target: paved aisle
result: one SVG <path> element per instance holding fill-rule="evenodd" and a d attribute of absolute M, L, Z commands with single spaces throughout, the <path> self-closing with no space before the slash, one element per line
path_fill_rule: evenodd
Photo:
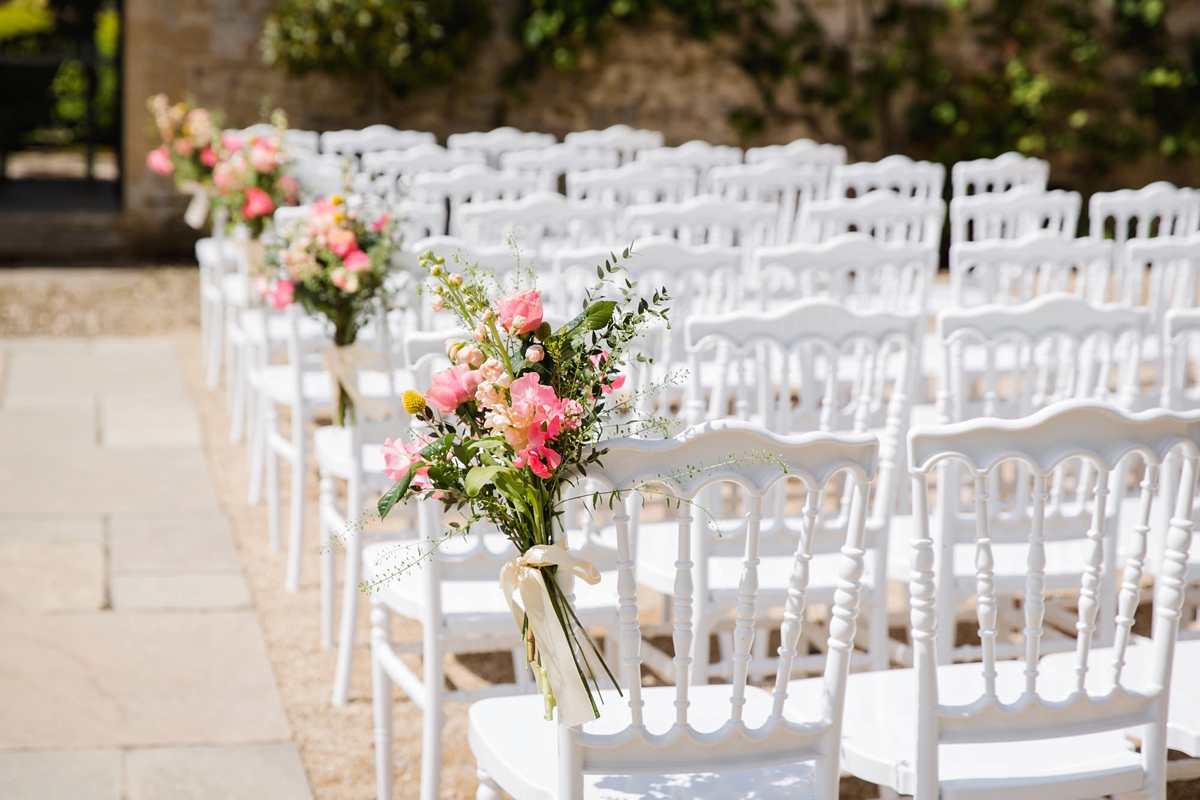
<path fill-rule="evenodd" d="M 311 792 L 286 719 L 228 522 L 221 515 L 202 451 L 199 425 L 169 338 L 97 339 L 0 340 L 0 799 L 15 800 L 307 800 Z"/>

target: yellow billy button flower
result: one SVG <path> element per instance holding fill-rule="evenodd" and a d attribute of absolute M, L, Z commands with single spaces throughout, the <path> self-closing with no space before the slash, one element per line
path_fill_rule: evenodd
<path fill-rule="evenodd" d="M 422 412 L 426 407 L 426 401 L 420 392 L 411 389 L 405 391 L 402 395 L 402 404 L 406 412 L 412 415 L 416 415 Z"/>
<path fill-rule="evenodd" d="M 340 194 L 335 194 L 330 197 L 330 204 L 334 206 L 338 206 L 342 205 L 344 201 Z"/>
<path fill-rule="evenodd" d="M 547 341 L 552 335 L 552 327 L 550 323 L 546 321 L 544 321 L 535 329 L 534 334 L 539 341 Z"/>

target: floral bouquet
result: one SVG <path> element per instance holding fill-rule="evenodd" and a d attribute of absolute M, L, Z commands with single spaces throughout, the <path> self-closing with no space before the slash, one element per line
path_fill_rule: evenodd
<path fill-rule="evenodd" d="M 193 197 L 185 216 L 185 221 L 193 228 L 201 228 L 207 218 L 212 187 L 213 168 L 218 162 L 220 146 L 220 116 L 200 107 L 192 107 L 186 102 L 171 104 L 166 94 L 158 94 L 148 100 L 147 105 L 152 114 L 161 144 L 147 154 L 147 165 L 153 172 L 165 176 L 174 176 L 178 190 Z"/>
<path fill-rule="evenodd" d="M 373 217 L 362 208 L 350 208 L 339 195 L 314 202 L 310 215 L 281 231 L 267 254 L 267 273 L 255 277 L 256 291 L 278 310 L 298 301 L 310 313 L 322 313 L 334 327 L 334 348 L 324 355 L 324 364 L 339 386 L 335 423 L 344 425 L 348 414 L 355 420 L 356 408 L 369 417 L 377 413 L 370 399 L 358 396 L 356 368 L 368 366 L 373 354 L 354 347 L 358 332 L 383 298 L 392 255 L 399 246 L 395 223 L 387 212 Z"/>
<path fill-rule="evenodd" d="M 505 565 L 500 581 L 527 644 L 525 651 L 545 700 L 548 720 L 556 704 L 563 724 L 574 726 L 599 716 L 591 685 L 598 687 L 592 658 L 612 677 L 559 582 L 572 574 L 594 585 L 600 578 L 595 566 L 570 554 L 562 528 L 566 488 L 604 454 L 594 446 L 618 432 L 622 404 L 605 398 L 624 382 L 617 369 L 632 356 L 632 347 L 651 323 L 665 319 L 666 292 L 639 299 L 628 281 L 619 288 L 611 277 L 620 269 L 615 258 L 597 270 L 601 281 L 586 295 L 581 313 L 557 331 L 544 319 L 540 293 L 535 288 L 504 294 L 473 266 L 461 274 L 446 271 L 443 260 L 426 253 L 420 260 L 433 277 L 432 308 L 450 310 L 471 334 L 468 340 L 449 342 L 448 353 L 455 365 L 434 375 L 427 393 L 405 392 L 404 407 L 428 428 L 405 443 L 384 443 L 385 470 L 396 483 L 378 502 L 381 517 L 407 498 L 425 496 L 466 512 L 467 524 L 486 519 L 510 539 L 521 556 Z"/>
<path fill-rule="evenodd" d="M 213 167 L 212 180 L 216 193 L 215 204 L 228 209 L 230 223 L 245 225 L 253 238 L 260 238 L 267 221 L 278 207 L 297 204 L 300 186 L 297 180 L 283 171 L 288 158 L 282 146 L 283 133 L 287 124 L 286 116 L 280 109 L 271 114 L 275 132 L 270 136 L 254 137 L 246 141 L 238 133 L 226 132 L 221 135 L 218 158 Z"/>

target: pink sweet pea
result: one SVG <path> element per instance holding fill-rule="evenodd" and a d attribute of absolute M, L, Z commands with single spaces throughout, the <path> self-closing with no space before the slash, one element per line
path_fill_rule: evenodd
<path fill-rule="evenodd" d="M 561 457 L 555 450 L 542 446 L 536 446 L 531 444 L 519 452 L 513 460 L 513 465 L 518 468 L 529 466 L 532 472 L 538 477 L 548 480 L 561 463 Z"/>
<path fill-rule="evenodd" d="M 608 361 L 609 355 L 609 351 L 603 350 L 598 354 L 593 355 L 588 358 L 593 365 L 601 374 L 602 384 L 601 389 L 603 394 L 610 394 L 615 390 L 619 389 L 625 384 L 625 376 L 620 375 L 610 380 L 604 373 L 604 364 Z"/>
<path fill-rule="evenodd" d="M 398 442 L 388 438 L 382 446 L 382 452 L 384 459 L 384 473 L 393 481 L 400 481 L 406 476 L 413 465 L 423 463 L 418 452 L 428 443 L 419 438 L 415 441 L 409 442 Z M 420 466 L 417 470 L 413 483 L 419 485 L 427 485 L 428 466 Z"/>
<path fill-rule="evenodd" d="M 277 151 L 268 140 L 261 138 L 255 138 L 252 143 L 250 155 L 250 163 L 258 173 L 269 173 L 275 170 L 277 163 Z"/>
<path fill-rule="evenodd" d="M 377 233 L 381 231 L 387 225 L 391 218 L 389 213 L 385 212 L 376 220 L 371 225 L 371 229 Z"/>
<path fill-rule="evenodd" d="M 344 259 L 352 253 L 358 250 L 357 238 L 353 230 L 337 227 L 330 230 L 327 234 L 327 241 L 329 249 L 338 257 Z"/>
<path fill-rule="evenodd" d="M 540 293 L 536 290 L 530 289 L 514 293 L 501 298 L 497 302 L 497 311 L 501 325 L 505 331 L 517 335 L 528 333 L 536 329 L 541 323 L 543 319 L 543 310 Z M 517 325 L 517 331 L 512 329 L 516 320 L 521 320 L 521 324 Z"/>
<path fill-rule="evenodd" d="M 254 187 L 246 188 L 246 201 L 242 209 L 242 215 L 248 219 L 258 218 L 273 213 L 275 206 L 269 194 L 261 189 Z"/>
<path fill-rule="evenodd" d="M 349 272 L 354 273 L 369 270 L 372 266 L 371 258 L 364 252 L 360 250 L 356 250 L 348 255 L 344 261 L 344 265 Z"/>
<path fill-rule="evenodd" d="M 300 185 L 297 179 L 291 175 L 286 174 L 279 177 L 279 184 L 280 188 L 284 193 L 289 203 L 295 203 L 298 194 L 300 190 Z"/>
<path fill-rule="evenodd" d="M 293 282 L 286 280 L 282 280 L 275 283 L 267 293 L 267 299 L 275 309 L 284 309 L 294 301 L 294 292 L 295 288 Z"/>
<path fill-rule="evenodd" d="M 215 150 L 210 146 L 203 149 L 200 154 L 200 159 L 201 163 L 210 168 L 214 167 L 217 162 L 217 155 Z"/>
<path fill-rule="evenodd" d="M 166 146 L 161 146 L 150 151 L 147 156 L 146 162 L 149 169 L 158 174 L 164 176 L 171 175 L 174 171 L 174 166 Z"/>
<path fill-rule="evenodd" d="M 482 379 L 480 372 L 472 369 L 466 364 L 459 364 L 432 375 L 430 388 L 425 395 L 426 402 L 443 413 L 453 413 L 463 402 L 473 398 Z"/>

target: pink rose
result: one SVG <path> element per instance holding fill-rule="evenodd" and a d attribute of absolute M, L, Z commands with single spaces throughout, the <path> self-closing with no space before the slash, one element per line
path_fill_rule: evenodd
<path fill-rule="evenodd" d="M 285 174 L 279 178 L 279 186 L 289 201 L 294 203 L 300 190 L 299 182 L 293 176 Z"/>
<path fill-rule="evenodd" d="M 290 281 L 286 280 L 282 280 L 275 283 L 267 294 L 267 298 L 273 307 L 277 309 L 284 309 L 294 301 L 294 284 Z"/>
<path fill-rule="evenodd" d="M 258 188 L 252 187 L 246 189 L 246 201 L 242 208 L 242 214 L 247 220 L 265 216 L 274 212 L 275 206 L 270 196 L 264 191 Z"/>
<path fill-rule="evenodd" d="M 358 250 L 357 238 L 354 232 L 345 228 L 335 227 L 327 233 L 327 243 L 330 250 L 338 257 L 344 259 L 354 252 Z"/>
<path fill-rule="evenodd" d="M 277 166 L 276 151 L 267 140 L 259 138 L 253 141 L 250 156 L 250 162 L 254 169 L 261 174 L 273 172 Z"/>
<path fill-rule="evenodd" d="M 348 255 L 344 261 L 344 265 L 349 272 L 354 273 L 364 271 L 371 269 L 372 265 L 370 257 L 364 252 L 360 250 L 356 250 Z"/>
<path fill-rule="evenodd" d="M 244 143 L 240 135 L 230 131 L 222 132 L 221 139 L 221 144 L 224 149 L 228 151 L 237 151 L 242 149 Z"/>
<path fill-rule="evenodd" d="M 441 371 L 432 376 L 430 389 L 425 394 L 426 401 L 442 413 L 453 413 L 462 403 L 474 397 L 482 378 L 478 370 L 473 370 L 466 364 L 459 364 Z"/>
<path fill-rule="evenodd" d="M 497 302 L 497 311 L 501 325 L 505 331 L 517 335 L 528 333 L 536 329 L 541 323 L 543 319 L 543 310 L 540 293 L 536 290 L 530 289 L 514 293 L 501 298 Z"/>
<path fill-rule="evenodd" d="M 176 153 L 185 158 L 189 157 L 193 154 L 195 149 L 193 143 L 186 139 L 176 139 L 173 150 L 174 149 Z"/>
<path fill-rule="evenodd" d="M 378 233 L 389 223 L 391 216 L 389 213 L 385 212 L 376 220 L 372 223 L 371 228 L 374 232 Z"/>
<path fill-rule="evenodd" d="M 200 154 L 200 159 L 201 163 L 210 168 L 214 167 L 217 162 L 217 155 L 215 150 L 210 146 L 203 149 Z"/>
<path fill-rule="evenodd" d="M 168 152 L 166 146 L 161 146 L 150 151 L 147 156 L 146 162 L 149 169 L 158 174 L 164 176 L 171 175 L 174 171 L 174 165 Z"/>

